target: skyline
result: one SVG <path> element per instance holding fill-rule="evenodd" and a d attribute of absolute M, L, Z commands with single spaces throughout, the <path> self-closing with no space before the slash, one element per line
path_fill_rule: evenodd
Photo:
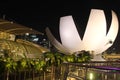
<path fill-rule="evenodd" d="M 60 3 L 56 1 L 55 3 L 51 2 L 44 2 L 38 3 L 36 2 L 35 4 L 30 2 L 29 3 L 16 1 L 17 2 L 10 2 L 12 1 L 4 2 L 0 3 L 0 18 L 3 18 L 3 15 L 5 15 L 5 19 L 8 20 L 12 21 L 16 23 L 21 24 L 25 26 L 30 27 L 37 30 L 41 32 L 44 32 L 44 30 L 46 27 L 50 27 L 51 29 L 56 30 L 55 34 L 57 34 L 56 36 L 56 38 L 59 33 L 58 32 L 59 22 L 59 18 L 63 16 L 72 15 L 76 17 L 82 16 L 87 14 L 90 9 L 103 9 L 107 11 L 114 10 L 118 17 L 120 23 L 120 11 L 119 4 L 120 4 L 119 0 L 113 1 L 109 1 L 91 0 L 92 1 L 86 0 L 87 1 L 82 0 L 78 2 L 80 3 L 75 2 L 71 3 L 67 2 L 60 2 Z M 120 47 L 119 36 L 120 36 L 120 32 L 119 31 L 117 38 L 117 39 L 114 44 L 116 48 Z M 85 25 L 85 23 L 82 24 Z M 116 50 L 118 50 L 120 51 L 119 49 Z M 78 17 L 77 19 L 79 19 Z"/>

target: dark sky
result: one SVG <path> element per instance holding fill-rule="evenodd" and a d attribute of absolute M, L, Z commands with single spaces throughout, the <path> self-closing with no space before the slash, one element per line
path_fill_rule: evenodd
<path fill-rule="evenodd" d="M 9 1 L 11 0 L 7 1 L 0 2 L 0 18 L 2 18 L 4 14 L 6 16 L 6 20 L 11 20 L 17 23 L 21 24 L 25 26 L 31 27 L 39 31 L 44 32 L 44 31 L 46 27 L 50 27 L 53 30 L 55 30 L 55 34 L 59 34 L 58 30 L 59 24 L 59 18 L 62 16 L 69 15 L 73 15 L 79 17 L 79 15 L 86 15 L 86 12 L 93 8 L 102 9 L 107 11 L 114 10 L 117 14 L 120 21 L 120 1 L 118 0 L 79 0 L 79 2 L 73 2 L 57 1 L 59 0 L 54 1 L 48 0 L 50 1 L 40 1 L 38 0 L 38 2 L 34 0 L 34 2 L 31 0 L 25 1 Z M 117 40 L 115 42 L 115 48 L 117 45 L 117 50 L 119 50 L 120 44 L 119 37 L 120 35 L 118 35 Z M 56 37 L 60 38 L 58 36 L 58 35 Z"/>
<path fill-rule="evenodd" d="M 44 28 L 49 26 L 54 27 L 58 27 L 59 23 L 59 19 L 61 16 L 68 15 L 75 15 L 84 14 L 88 9 L 95 8 L 105 9 L 107 10 L 112 9 L 120 15 L 119 13 L 120 11 L 120 6 L 119 8 L 120 3 L 119 0 L 101 0 L 79 0 L 79 2 L 73 2 L 57 1 L 40 1 L 32 2 L 32 0 L 26 1 L 17 1 L 8 0 L 10 1 L 6 1 L 0 2 L 0 15 L 1 19 L 2 17 L 5 13 L 7 21 L 8 20 L 13 20 L 13 21 L 24 25 L 30 27 L 32 27 L 40 31 L 44 31 Z"/>
<path fill-rule="evenodd" d="M 63 3 L 60 7 L 60 4 L 56 2 L 57 3 L 49 2 L 51 1 L 47 2 L 49 1 L 45 2 L 32 2 L 28 1 L 30 2 L 19 1 L 13 2 L 14 1 L 10 2 L 12 1 L 8 1 L 0 3 L 0 16 L 1 18 L 4 14 L 6 15 L 6 19 L 9 20 L 13 20 L 13 21 L 24 25 L 30 27 L 32 27 L 40 31 L 43 31 L 46 26 L 52 25 L 53 21 L 56 25 L 56 21 L 54 21 L 60 17 L 58 16 L 61 16 L 62 15 Z"/>

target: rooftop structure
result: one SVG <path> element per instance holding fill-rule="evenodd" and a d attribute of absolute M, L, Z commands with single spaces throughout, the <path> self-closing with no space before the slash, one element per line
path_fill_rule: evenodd
<path fill-rule="evenodd" d="M 26 40 L 21 39 L 17 39 L 16 36 L 20 35 L 29 34 L 37 34 L 42 35 L 44 34 L 40 32 L 33 29 L 19 24 L 9 21 L 1 19 L 0 20 L 0 55 L 4 57 L 5 54 L 3 53 L 7 53 L 7 55 L 13 58 L 17 58 L 18 59 L 26 57 L 29 58 L 40 58 L 41 54 L 47 51 L 48 51 L 50 50 L 39 45 L 32 42 L 30 42 Z"/>

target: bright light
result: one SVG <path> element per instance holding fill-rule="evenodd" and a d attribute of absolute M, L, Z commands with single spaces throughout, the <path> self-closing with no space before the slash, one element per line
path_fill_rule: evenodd
<path fill-rule="evenodd" d="M 64 46 L 69 49 L 73 52 L 79 51 L 79 50 L 81 47 L 82 46 L 78 44 L 81 44 L 81 40 L 75 25 L 73 20 L 72 17 L 73 16 L 65 16 L 67 17 L 62 17 L 60 20 L 60 35 L 63 46 Z"/>
<path fill-rule="evenodd" d="M 30 33 L 26 33 L 24 34 L 28 36 L 29 34 Z"/>
<path fill-rule="evenodd" d="M 93 80 L 94 75 L 92 74 L 94 73 L 90 73 L 89 75 L 89 79 L 92 80 Z"/>
<path fill-rule="evenodd" d="M 84 50 L 89 51 L 94 51 L 94 54 L 97 55 L 101 54 L 103 52 L 113 45 L 114 42 L 118 33 L 118 28 L 119 24 L 118 23 L 118 19 L 115 13 L 112 10 L 112 19 L 110 27 L 108 31 L 107 33 L 107 31 L 106 20 L 105 15 L 103 10 L 96 9 L 92 9 L 90 13 L 90 17 L 89 17 L 85 32 L 83 36 L 83 39 L 81 39 L 81 35 L 79 35 L 78 31 L 74 22 L 72 15 L 66 16 L 60 18 L 60 26 L 59 24 L 60 38 L 62 43 L 58 42 L 57 40 L 52 34 L 49 29 L 46 29 L 46 32 L 49 39 L 54 46 L 59 50 L 63 52 L 68 52 L 69 54 L 73 54 L 75 52 Z M 110 42 L 111 40 L 111 44 Z"/>
<path fill-rule="evenodd" d="M 33 41 L 38 41 L 40 39 L 38 38 L 34 38 Z"/>
<path fill-rule="evenodd" d="M 86 28 L 83 38 L 83 40 L 81 40 L 81 35 L 79 35 L 77 30 L 75 24 L 71 15 L 69 16 L 61 17 L 60 20 L 60 35 L 61 41 L 63 46 L 72 51 L 72 53 L 76 52 L 77 51 L 85 50 L 89 51 L 93 51 L 97 54 L 101 53 L 107 49 L 111 46 L 113 45 L 111 44 L 107 44 L 109 41 L 110 40 L 114 41 L 117 35 L 118 31 L 118 21 L 116 16 L 114 12 L 112 10 L 112 20 L 110 28 L 107 34 L 107 31 L 105 15 L 103 10 L 93 9 L 92 8 L 90 15 Z"/>

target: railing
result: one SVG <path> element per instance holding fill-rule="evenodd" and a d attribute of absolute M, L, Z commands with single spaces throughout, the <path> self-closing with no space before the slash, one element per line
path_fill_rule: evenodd
<path fill-rule="evenodd" d="M 106 66 L 118 68 L 120 67 L 120 61 L 91 61 L 89 62 L 76 63 L 65 63 L 63 64 L 71 65 L 84 67 L 93 68 L 96 66 L 100 66 L 98 67 L 102 66 L 100 67 L 105 66 Z"/>
<path fill-rule="evenodd" d="M 55 80 L 69 80 L 73 78 L 73 79 L 78 80 L 120 80 L 120 62 L 118 61 L 90 61 L 92 62 L 76 63 L 63 63 L 62 65 L 58 67 L 54 67 L 55 73 Z M 45 73 L 43 72 L 39 72 L 41 71 L 37 72 L 33 70 L 35 69 L 27 70 L 27 69 L 24 71 L 20 71 L 10 72 L 9 76 L 9 80 L 51 80 L 51 76 L 53 76 L 51 70 L 53 68 L 49 67 Z M 4 72 L 4 73 L 0 75 L 0 80 L 6 80 L 6 72 Z"/>
<path fill-rule="evenodd" d="M 63 72 L 64 76 L 64 79 L 62 80 L 65 80 L 66 77 L 66 80 L 69 80 L 69 78 L 71 79 L 73 78 L 79 80 L 120 80 L 120 62 L 118 61 L 90 61 L 92 62 L 77 63 L 65 63 L 63 64 L 67 67 L 64 73 Z M 97 73 L 95 74 L 93 76 L 93 73 Z"/>

